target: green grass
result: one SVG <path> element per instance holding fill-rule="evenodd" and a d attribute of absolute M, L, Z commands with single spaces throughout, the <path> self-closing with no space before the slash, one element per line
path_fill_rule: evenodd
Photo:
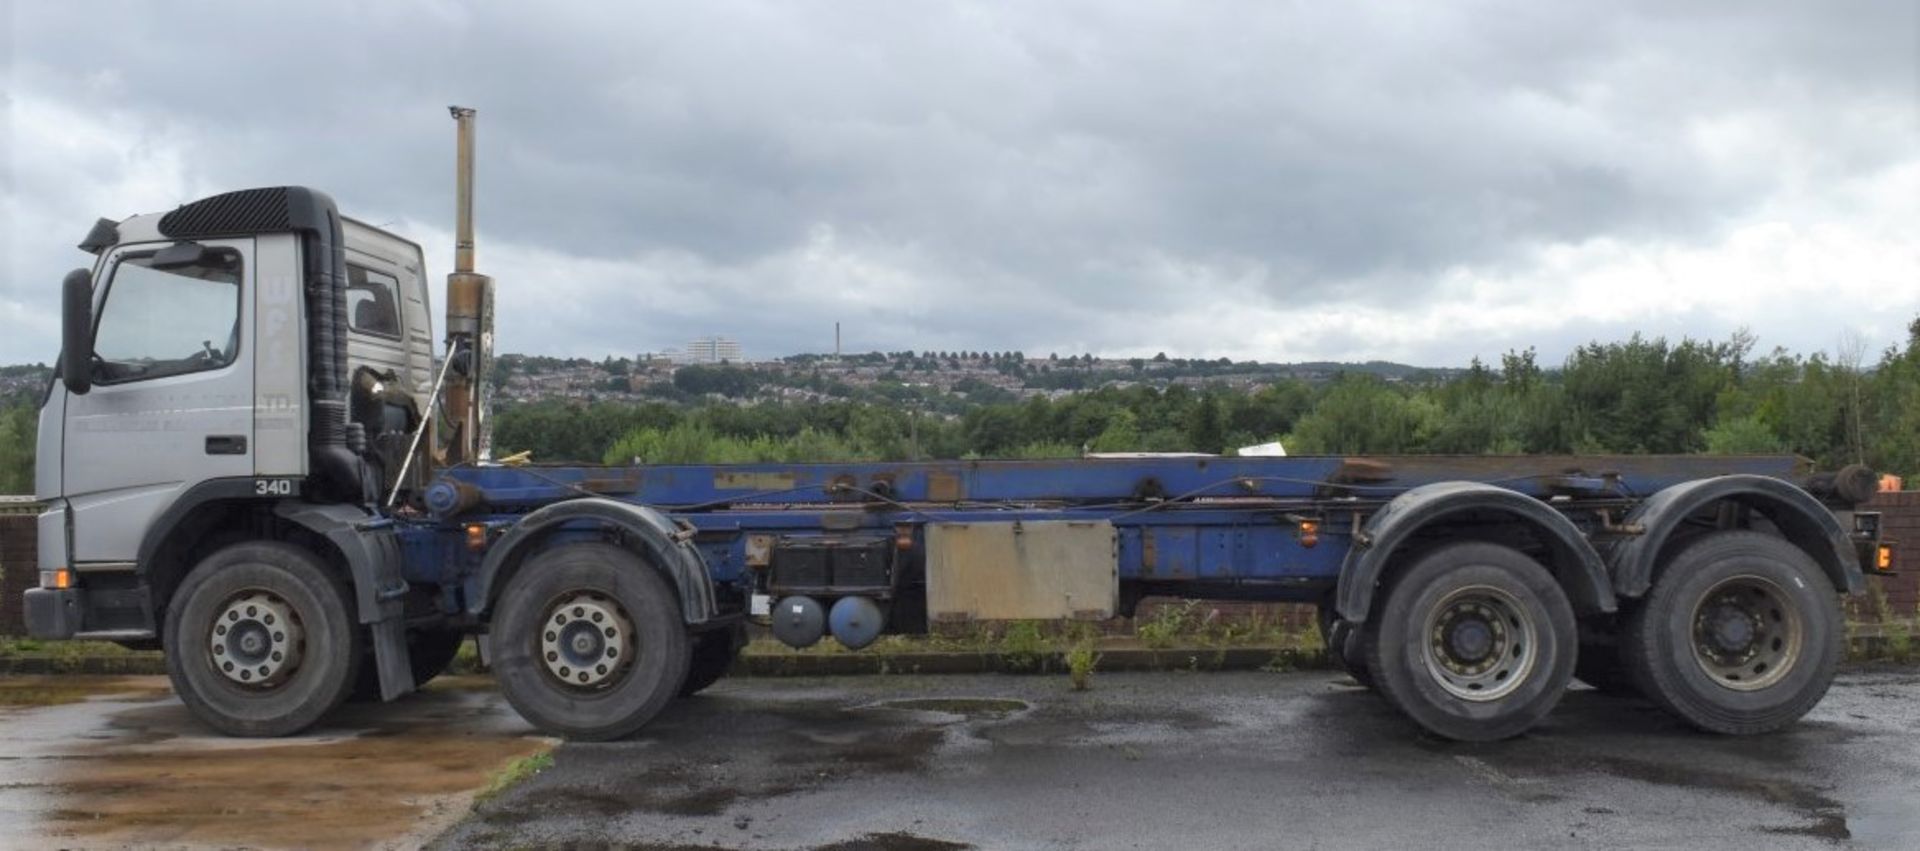
<path fill-rule="evenodd" d="M 1092 675 L 1101 658 L 1095 650 L 1095 645 L 1093 639 L 1084 639 L 1067 652 L 1066 661 L 1072 686 L 1075 691 L 1087 691 L 1091 686 Z"/>
<path fill-rule="evenodd" d="M 101 657 L 125 656 L 156 653 L 158 651 L 135 651 L 111 642 L 93 641 L 43 641 L 27 638 L 0 638 L 0 658 L 9 658 L 25 656 L 50 656 L 62 658 Z"/>
<path fill-rule="evenodd" d="M 1315 627 L 1290 625 L 1287 620 L 1260 612 L 1226 615 L 1203 603 L 1193 602 L 1162 606 L 1138 620 L 1132 635 L 1110 623 L 1040 620 L 938 624 L 930 635 L 886 635 L 861 653 L 867 655 L 893 655 L 923 653 L 975 653 L 1001 657 L 1010 670 L 1039 670 L 1065 661 L 1070 672 L 1072 651 L 1084 644 L 1098 650 L 1138 648 L 1222 651 L 1235 648 L 1269 648 L 1310 656 L 1323 647 Z M 753 656 L 818 656 L 851 653 L 829 637 L 806 649 L 793 649 L 769 638 L 759 638 L 744 651 Z"/>
<path fill-rule="evenodd" d="M 555 765 L 551 752 L 544 752 L 515 760 L 490 777 L 488 784 L 476 794 L 475 800 L 476 804 L 491 800 L 518 784 L 526 781 Z"/>

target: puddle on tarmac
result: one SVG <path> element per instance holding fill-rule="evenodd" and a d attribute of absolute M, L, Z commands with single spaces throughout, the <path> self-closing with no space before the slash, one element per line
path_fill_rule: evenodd
<path fill-rule="evenodd" d="M 1000 698 L 947 697 L 943 698 L 921 698 L 892 700 L 871 704 L 868 708 L 931 712 L 994 720 L 1031 709 L 1031 705 L 1023 700 Z"/>
<path fill-rule="evenodd" d="M 223 738 L 200 727 L 177 700 L 167 697 L 163 678 L 130 678 L 148 683 L 148 698 L 137 703 L 100 701 L 6 711 L 0 754 L 10 785 L 0 791 L 0 845 L 105 846 L 414 847 L 466 812 L 467 795 L 512 760 L 551 748 L 550 741 L 534 737 L 497 695 L 455 680 L 392 704 L 347 705 L 313 733 L 277 740 Z"/>

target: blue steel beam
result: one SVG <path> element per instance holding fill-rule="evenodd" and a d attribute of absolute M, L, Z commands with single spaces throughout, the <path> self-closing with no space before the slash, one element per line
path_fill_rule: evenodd
<path fill-rule="evenodd" d="M 878 494 L 907 503 L 1092 502 L 1130 500 L 1147 487 L 1169 497 L 1252 497 L 1319 499 L 1340 496 L 1383 499 L 1426 483 L 1461 480 L 1495 484 L 1543 499 L 1559 493 L 1639 498 L 1684 481 L 1742 472 L 1799 482 L 1812 472 L 1809 462 L 1795 456 L 1379 456 L 1363 458 L 1313 457 L 1269 458 L 1172 458 L 650 466 L 616 468 L 575 466 L 461 467 L 445 471 L 445 479 L 479 490 L 482 504 L 498 509 L 528 508 L 590 492 L 683 512 L 712 510 L 738 504 L 787 505 L 871 501 Z"/>

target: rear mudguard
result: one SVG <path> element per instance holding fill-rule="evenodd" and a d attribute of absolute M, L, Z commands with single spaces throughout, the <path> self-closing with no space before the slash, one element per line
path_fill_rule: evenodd
<path fill-rule="evenodd" d="M 1864 578 L 1850 537 L 1830 510 L 1803 489 L 1787 481 L 1759 475 L 1730 475 L 1686 482 L 1662 489 L 1628 514 L 1627 525 L 1642 527 L 1643 533 L 1615 545 L 1609 555 L 1616 593 L 1623 598 L 1643 597 L 1655 579 L 1666 545 L 1688 517 L 1715 503 L 1726 501 L 1740 504 L 1766 517 L 1788 540 L 1810 555 L 1822 568 L 1839 591 L 1852 594 L 1864 588 Z"/>
<path fill-rule="evenodd" d="M 668 578 L 678 590 L 680 609 L 688 626 L 698 626 L 716 618 L 719 609 L 705 563 L 688 535 L 681 534 L 664 514 L 649 507 L 598 497 L 586 497 L 555 503 L 532 512 L 508 530 L 487 552 L 477 578 L 478 587 L 468 600 L 469 612 L 478 616 L 488 612 L 508 577 L 553 533 L 565 527 L 594 526 L 621 533 L 622 542 Z"/>
<path fill-rule="evenodd" d="M 1389 562 L 1398 547 L 1420 531 L 1464 512 L 1500 513 L 1527 527 L 1551 548 L 1553 556 L 1550 566 L 1578 614 L 1614 612 L 1615 602 L 1605 564 L 1580 530 L 1568 518 L 1540 500 L 1512 490 L 1487 484 L 1455 481 L 1424 485 L 1402 493 L 1369 518 L 1344 561 L 1336 592 L 1336 607 L 1342 619 L 1357 624 L 1368 618 L 1377 588 L 1391 566 Z"/>

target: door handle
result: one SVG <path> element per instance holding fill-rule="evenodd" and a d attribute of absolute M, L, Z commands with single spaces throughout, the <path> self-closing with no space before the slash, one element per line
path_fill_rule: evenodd
<path fill-rule="evenodd" d="M 205 453 L 211 455 L 244 455 L 247 451 L 247 440 L 245 436 L 237 435 L 209 435 L 205 441 Z"/>

